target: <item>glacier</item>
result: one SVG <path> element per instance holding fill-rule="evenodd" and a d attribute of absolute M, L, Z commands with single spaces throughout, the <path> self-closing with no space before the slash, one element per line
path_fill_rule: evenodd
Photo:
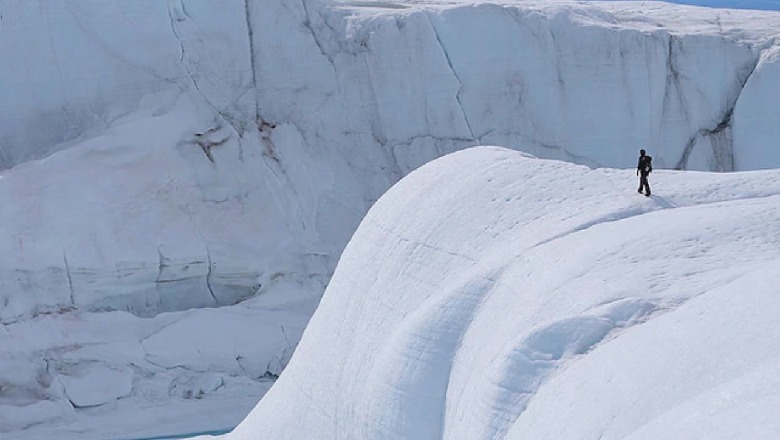
<path fill-rule="evenodd" d="M 0 226 L 0 432 L 19 438 L 83 438 L 84 431 L 105 438 L 217 430 L 234 427 L 282 371 L 356 227 L 374 202 L 399 179 L 435 158 L 475 145 L 503 145 L 542 158 L 563 160 L 592 167 L 633 167 L 637 148 L 648 148 L 659 169 L 735 171 L 778 167 L 778 40 L 780 12 L 705 9 L 654 2 L 495 1 L 491 2 L 224 1 L 192 0 L 87 1 L 1 0 L 0 13 Z M 131 421 L 158 418 L 162 408 L 194 414 L 229 407 L 210 419 L 169 417 L 157 426 Z"/>
<path fill-rule="evenodd" d="M 271 438 L 300 439 L 605 439 L 774 438 L 780 430 L 777 418 L 780 358 L 777 285 L 780 242 L 777 223 L 780 200 L 778 170 L 723 174 L 660 171 L 653 175 L 664 195 L 645 198 L 626 190 L 637 180 L 632 170 L 598 169 L 539 159 L 501 148 L 479 147 L 448 155 L 416 170 L 388 191 L 370 210 L 346 248 L 337 269 L 285 372 L 243 423 L 225 438 L 232 440 Z"/>

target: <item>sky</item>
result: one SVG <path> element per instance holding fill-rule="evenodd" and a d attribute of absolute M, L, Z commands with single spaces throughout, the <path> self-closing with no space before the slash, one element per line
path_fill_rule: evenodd
<path fill-rule="evenodd" d="M 772 10 L 780 10 L 780 0 L 746 0 L 742 1 L 728 0 L 670 0 L 667 2 L 674 3 L 692 5 L 706 6 L 718 8 L 749 9 Z M 615 1 L 624 1 L 622 0 L 612 0 Z"/>

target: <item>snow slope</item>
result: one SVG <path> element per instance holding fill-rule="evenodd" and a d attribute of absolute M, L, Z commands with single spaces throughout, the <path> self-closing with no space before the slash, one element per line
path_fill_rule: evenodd
<path fill-rule="evenodd" d="M 90 431 L 101 439 L 120 432 L 150 435 L 225 429 L 240 419 L 285 364 L 344 247 L 366 211 L 395 181 L 431 159 L 476 144 L 499 144 L 535 154 L 595 166 L 632 167 L 638 146 L 650 149 L 658 167 L 725 170 L 778 167 L 778 34 L 780 15 L 770 12 L 713 10 L 649 2 L 397 2 L 149 0 L 0 0 L 0 231 L 0 415 L 0 433 L 12 436 L 82 438 Z M 229 406 L 237 409 L 191 428 L 176 411 L 211 412 Z M 134 428 L 117 413 L 138 410 Z M 87 376 L 112 385 L 102 391 Z M 164 419 L 157 432 L 148 419 Z M 222 343 L 237 333 L 235 345 Z"/>
<path fill-rule="evenodd" d="M 780 173 L 775 171 L 722 174 L 657 171 L 650 180 L 659 196 L 646 198 L 633 192 L 636 179 L 632 170 L 591 169 L 566 163 L 536 159 L 503 148 L 483 147 L 454 153 L 424 166 L 399 182 L 371 208 L 344 252 L 334 276 L 286 371 L 245 421 L 228 438 L 235 440 L 268 438 L 303 439 L 605 439 L 774 438 L 780 434 L 777 416 L 780 358 L 777 283 L 780 272 Z"/>

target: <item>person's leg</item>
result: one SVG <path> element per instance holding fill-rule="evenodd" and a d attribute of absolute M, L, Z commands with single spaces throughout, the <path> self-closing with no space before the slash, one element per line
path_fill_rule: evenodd
<path fill-rule="evenodd" d="M 645 192 L 645 195 L 649 195 L 649 187 L 647 179 L 647 175 L 641 172 L 640 177 L 640 186 L 638 192 L 641 193 Z"/>
<path fill-rule="evenodd" d="M 651 191 L 649 183 L 647 176 L 645 176 L 644 181 L 646 190 L 645 194 L 646 196 L 650 196 L 651 195 Z"/>

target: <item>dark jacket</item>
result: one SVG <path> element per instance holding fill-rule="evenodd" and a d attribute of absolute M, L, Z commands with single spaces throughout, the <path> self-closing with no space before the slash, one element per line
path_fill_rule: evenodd
<path fill-rule="evenodd" d="M 652 170 L 652 166 L 651 164 L 652 159 L 649 155 L 645 155 L 639 157 L 637 168 L 638 173 L 645 175 L 649 174 Z"/>

